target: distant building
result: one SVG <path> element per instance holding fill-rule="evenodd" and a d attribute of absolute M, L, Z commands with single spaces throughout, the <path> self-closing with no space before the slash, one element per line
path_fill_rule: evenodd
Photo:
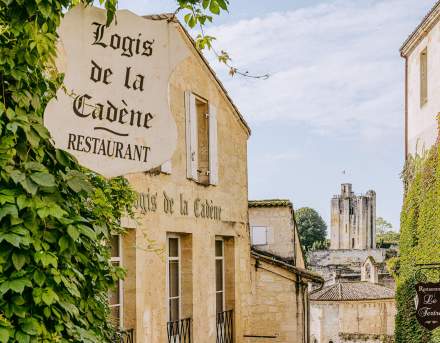
<path fill-rule="evenodd" d="M 323 285 L 323 280 L 319 275 L 306 271 L 304 258 L 295 221 L 293 206 L 289 200 L 260 200 L 249 202 L 249 220 L 251 232 L 251 263 L 253 267 L 250 274 L 252 291 L 247 308 L 250 320 L 247 322 L 244 342 L 248 343 L 267 342 L 283 342 L 309 343 L 310 322 L 309 311 L 308 284 L 312 282 Z"/>
<path fill-rule="evenodd" d="M 438 96 L 438 89 L 440 81 L 440 65 L 439 61 L 440 55 L 440 1 L 438 1 L 431 10 L 404 43 L 400 50 L 401 55 L 405 60 L 405 154 L 420 154 L 434 144 L 437 138 L 437 122 L 436 118 L 440 110 L 440 99 Z"/>
<path fill-rule="evenodd" d="M 339 274 L 335 274 L 333 282 L 325 287 L 310 294 L 311 328 L 311 343 L 355 343 L 359 342 L 374 343 L 389 342 L 393 341 L 394 327 L 394 319 L 396 312 L 394 290 L 377 283 L 378 272 L 373 259 L 368 258 L 362 266 L 362 277 L 360 281 L 347 282 L 340 279 Z"/>
<path fill-rule="evenodd" d="M 350 281 L 359 281 L 361 277 L 361 268 L 365 260 L 371 256 L 378 268 L 378 283 L 394 288 L 394 280 L 386 268 L 386 261 L 390 258 L 397 255 L 397 247 L 386 249 L 376 247 L 376 193 L 372 190 L 367 191 L 365 195 L 356 195 L 353 191 L 351 183 L 343 183 L 341 187 L 341 193 L 331 198 L 331 241 L 329 250 L 309 251 L 307 258 L 310 269 L 320 274 L 325 279 L 326 285 L 332 278 L 334 273 L 338 273 L 341 280 Z"/>
<path fill-rule="evenodd" d="M 355 195 L 349 182 L 341 185 L 341 194 L 334 196 L 331 202 L 331 244 L 330 249 L 334 250 L 343 249 L 354 249 L 363 250 L 376 248 L 376 193 L 371 190 L 364 195 Z"/>

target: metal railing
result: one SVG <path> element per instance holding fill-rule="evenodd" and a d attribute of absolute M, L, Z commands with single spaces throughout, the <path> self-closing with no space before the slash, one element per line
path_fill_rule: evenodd
<path fill-rule="evenodd" d="M 217 329 L 217 343 L 233 343 L 234 339 L 233 330 L 233 310 L 228 310 L 230 311 L 226 311 L 217 313 L 217 321 L 216 319 L 217 325 L 216 323 Z"/>
<path fill-rule="evenodd" d="M 113 341 L 113 343 L 133 343 L 135 342 L 134 337 L 134 329 L 129 329 L 127 330 L 121 330 L 116 332 Z"/>
<path fill-rule="evenodd" d="M 182 319 L 178 321 L 170 322 L 167 323 L 168 343 L 192 343 L 192 337 L 191 332 L 192 322 L 191 318 L 185 318 L 187 319 Z"/>

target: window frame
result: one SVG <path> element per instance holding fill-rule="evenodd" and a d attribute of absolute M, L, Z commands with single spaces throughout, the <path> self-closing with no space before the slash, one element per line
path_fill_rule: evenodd
<path fill-rule="evenodd" d="M 180 322 L 182 315 L 182 272 L 181 268 L 182 264 L 181 243 L 181 237 L 176 234 L 168 234 L 167 237 L 166 274 L 166 287 L 167 317 L 167 321 L 171 322 L 170 304 L 170 300 L 174 299 L 178 299 L 179 318 L 176 320 Z M 170 294 L 170 261 L 178 261 L 178 297 L 171 297 Z M 171 239 L 177 239 L 178 245 L 178 257 L 170 257 L 169 249 L 170 247 L 169 243 Z"/>
<path fill-rule="evenodd" d="M 215 242 L 214 248 L 215 260 L 215 276 L 216 274 L 215 283 L 215 288 L 217 285 L 217 271 L 216 269 L 217 261 L 221 260 L 222 262 L 222 290 L 218 292 L 216 287 L 215 291 L 216 297 L 215 296 L 216 306 L 216 313 L 220 313 L 226 311 L 226 284 L 225 279 L 226 275 L 225 270 L 225 242 L 223 238 L 221 237 L 216 237 Z M 218 293 L 222 293 L 222 303 L 223 311 L 219 312 L 217 312 L 217 295 Z M 216 249 L 216 244 L 218 241 L 222 243 L 222 254 L 221 256 L 217 256 Z"/>
<path fill-rule="evenodd" d="M 196 110 L 196 129 L 198 133 L 197 136 L 197 153 L 200 154 L 200 149 L 201 147 L 199 143 L 200 142 L 199 127 L 199 114 L 197 110 L 197 102 L 201 103 L 205 106 L 207 110 L 204 114 L 204 118 L 206 121 L 206 131 L 208 139 L 207 140 L 207 154 L 208 167 L 205 176 L 200 169 L 200 156 L 198 156 L 196 170 L 197 168 L 197 178 L 196 182 L 202 185 L 209 186 L 210 184 L 210 172 L 211 174 L 210 165 L 211 156 L 210 137 L 210 120 L 209 115 L 210 117 L 209 108 L 210 104 L 209 101 L 196 93 L 193 92 L 194 97 L 196 102 L 195 106 Z M 207 181 L 203 182 L 201 179 L 205 177 Z"/>
<path fill-rule="evenodd" d="M 260 225 L 253 225 L 255 226 L 251 226 L 251 245 L 254 246 L 261 246 L 268 245 L 269 243 L 269 242 L 268 236 L 269 228 L 268 226 Z M 255 244 L 254 241 L 254 229 L 256 228 L 264 228 L 265 230 L 265 243 L 263 244 Z"/>
<path fill-rule="evenodd" d="M 117 307 L 119 307 L 119 328 L 123 329 L 123 323 L 124 315 L 123 317 L 124 307 L 124 300 L 123 296 L 124 294 L 124 283 L 122 279 L 118 279 L 119 287 L 119 303 L 117 304 L 109 305 L 110 308 Z M 111 256 L 110 261 L 112 264 L 117 263 L 118 267 L 123 267 L 123 263 L 122 250 L 123 246 L 122 243 L 122 236 L 120 235 L 114 235 L 111 237 L 117 237 L 118 239 L 118 256 Z"/>

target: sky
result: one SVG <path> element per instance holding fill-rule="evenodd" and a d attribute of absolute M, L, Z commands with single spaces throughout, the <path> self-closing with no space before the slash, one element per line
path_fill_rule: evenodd
<path fill-rule="evenodd" d="M 393 224 L 394 229 L 398 231 L 402 196 L 402 184 L 400 178 L 404 157 L 403 146 L 404 63 L 399 54 L 400 46 L 434 4 L 434 0 L 240 0 L 231 0 L 230 13 L 215 19 L 206 31 L 217 38 L 215 44 L 216 50 L 226 50 L 233 59 L 234 65 L 253 74 L 270 74 L 269 80 L 257 80 L 238 76 L 230 77 L 225 67 L 217 62 L 210 52 L 205 53 L 236 104 L 253 130 L 249 142 L 249 199 L 287 198 L 293 202 L 295 209 L 305 206 L 315 208 L 328 224 L 330 219 L 330 198 L 340 192 L 340 183 L 351 182 L 355 193 L 362 194 L 373 188 L 377 194 L 377 214 Z M 138 14 L 172 12 L 175 8 L 175 0 L 120 0 L 119 9 L 127 8 Z"/>

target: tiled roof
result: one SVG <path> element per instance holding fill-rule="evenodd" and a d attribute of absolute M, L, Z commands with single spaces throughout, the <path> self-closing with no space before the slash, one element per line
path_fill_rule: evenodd
<path fill-rule="evenodd" d="M 345 301 L 368 300 L 391 299 L 395 298 L 395 292 L 394 290 L 384 286 L 364 281 L 359 281 L 355 282 L 340 282 L 330 286 L 324 287 L 323 289 L 310 293 L 310 299 L 314 301 Z"/>
<path fill-rule="evenodd" d="M 437 1 L 415 29 L 404 42 L 401 47 L 400 51 L 402 55 L 406 47 L 416 35 L 420 29 L 424 26 L 425 22 L 426 24 L 432 15 L 436 12 L 436 10 L 440 5 L 440 0 L 438 1 Z"/>
<path fill-rule="evenodd" d="M 220 80 L 217 75 L 212 68 L 209 63 L 200 50 L 196 48 L 195 41 L 189 33 L 185 28 L 179 21 L 174 13 L 164 13 L 162 14 L 144 15 L 143 18 L 151 20 L 168 20 L 169 22 L 173 22 L 178 23 L 181 28 L 206 66 L 223 92 L 225 96 L 235 111 L 238 116 L 238 118 L 243 125 L 247 131 L 250 136 L 251 130 L 249 126 L 241 113 L 238 108 L 233 101 L 223 84 Z"/>
<path fill-rule="evenodd" d="M 290 200 L 282 199 L 270 199 L 268 200 L 250 200 L 248 203 L 248 207 L 286 207 L 293 208 L 293 205 Z"/>

